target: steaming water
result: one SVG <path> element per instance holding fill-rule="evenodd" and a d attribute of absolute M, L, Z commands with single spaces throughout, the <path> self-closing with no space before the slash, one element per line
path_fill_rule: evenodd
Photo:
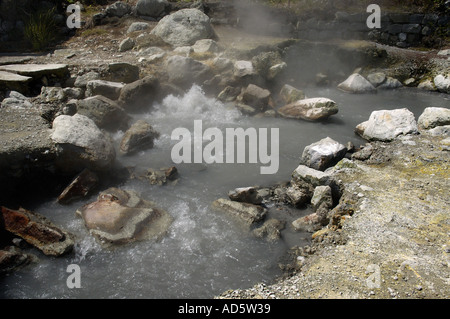
<path fill-rule="evenodd" d="M 259 175 L 260 164 L 214 164 L 210 165 L 188 164 L 177 165 L 180 173 L 180 179 L 177 185 L 153 186 L 141 181 L 130 181 L 118 187 L 137 191 L 144 198 L 154 201 L 174 217 L 174 221 L 167 236 L 159 243 L 140 242 L 110 250 L 102 249 L 86 230 L 81 219 L 75 216 L 75 210 L 85 204 L 94 200 L 95 196 L 69 206 L 61 206 L 53 200 L 32 208 L 76 235 L 77 241 L 73 254 L 60 258 L 49 258 L 32 249 L 28 250 L 38 255 L 40 262 L 2 278 L 0 296 L 4 298 L 209 298 L 229 289 L 250 287 L 259 282 L 269 283 L 281 273 L 277 265 L 287 248 L 308 243 L 309 234 L 292 232 L 289 227 L 282 233 L 283 239 L 273 244 L 256 238 L 241 228 L 235 220 L 224 214 L 210 209 L 211 202 L 218 198 L 227 197 L 227 192 L 237 187 L 256 185 L 271 185 L 276 182 L 289 180 L 291 172 L 298 166 L 298 160 L 305 146 L 328 136 L 342 143 L 351 141 L 357 145 L 366 143 L 353 134 L 354 126 L 368 119 L 373 110 L 407 107 L 418 116 L 426 106 L 449 107 L 448 96 L 421 92 L 406 89 L 369 95 L 349 95 L 333 89 L 307 89 L 306 94 L 310 97 L 324 96 L 335 100 L 341 109 L 338 114 L 325 123 L 314 123 L 276 118 L 256 118 L 242 117 L 236 110 L 205 96 L 199 87 L 194 86 L 184 97 L 168 97 L 159 105 L 155 105 L 152 112 L 134 115 L 136 119 L 142 118 L 150 122 L 161 134 L 154 148 L 131 157 L 118 157 L 122 165 L 146 168 L 158 168 L 172 165 L 170 152 L 175 142 L 170 137 L 173 129 L 186 126 L 192 133 L 194 120 L 203 120 L 203 128 L 218 127 L 224 132 L 226 127 L 280 128 L 280 169 L 276 175 Z M 75 263 L 81 267 L 81 289 L 69 289 L 66 284 L 67 266 Z M 292 220 L 310 212 L 304 210 L 284 212 Z M 117 143 L 121 136 L 119 132 L 114 137 Z M 276 209 L 272 208 L 272 214 L 276 214 Z"/>

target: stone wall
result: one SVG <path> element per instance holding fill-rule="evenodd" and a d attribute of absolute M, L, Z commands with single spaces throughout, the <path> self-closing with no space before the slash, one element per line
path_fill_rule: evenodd
<path fill-rule="evenodd" d="M 297 25 L 297 37 L 312 40 L 325 40 L 334 38 L 343 39 L 373 40 L 385 44 L 394 45 L 399 47 L 422 46 L 440 46 L 443 37 L 450 35 L 450 16 L 439 15 L 435 14 L 402 14 L 396 13 L 382 15 L 380 29 L 369 29 L 366 23 L 369 13 L 357 14 L 350 14 L 343 12 L 337 12 L 334 20 L 328 21 L 319 20 L 312 18 L 306 21 L 299 21 Z"/>

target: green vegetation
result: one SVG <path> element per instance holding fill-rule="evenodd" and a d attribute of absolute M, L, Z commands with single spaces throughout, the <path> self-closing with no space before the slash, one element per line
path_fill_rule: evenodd
<path fill-rule="evenodd" d="M 54 19 L 55 12 L 54 8 L 46 11 L 40 11 L 30 14 L 28 19 L 25 24 L 24 29 L 24 35 L 26 40 L 32 45 L 33 49 L 38 51 L 44 49 L 57 38 L 57 27 L 56 23 Z"/>

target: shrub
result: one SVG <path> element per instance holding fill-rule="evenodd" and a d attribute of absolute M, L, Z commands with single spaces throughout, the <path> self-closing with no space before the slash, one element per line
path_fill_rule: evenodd
<path fill-rule="evenodd" d="M 26 40 L 29 41 L 33 48 L 33 49 L 38 51 L 45 48 L 56 39 L 57 31 L 57 26 L 54 17 L 55 13 L 55 9 L 51 9 L 46 11 L 40 11 L 30 14 L 25 24 L 24 29 L 24 35 Z"/>

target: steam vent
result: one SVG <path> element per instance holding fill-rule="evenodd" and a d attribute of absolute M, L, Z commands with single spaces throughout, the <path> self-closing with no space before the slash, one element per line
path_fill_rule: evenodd
<path fill-rule="evenodd" d="M 450 1 L 344 0 L 0 0 L 0 287 L 0 299 L 152 299 L 164 313 L 193 314 L 197 317 L 239 313 L 278 314 L 280 309 L 297 311 L 300 299 L 449 299 L 450 233 L 449 153 L 450 149 Z M 279 305 L 275 299 L 291 299 Z M 157 299 L 173 300 L 165 304 Z"/>

